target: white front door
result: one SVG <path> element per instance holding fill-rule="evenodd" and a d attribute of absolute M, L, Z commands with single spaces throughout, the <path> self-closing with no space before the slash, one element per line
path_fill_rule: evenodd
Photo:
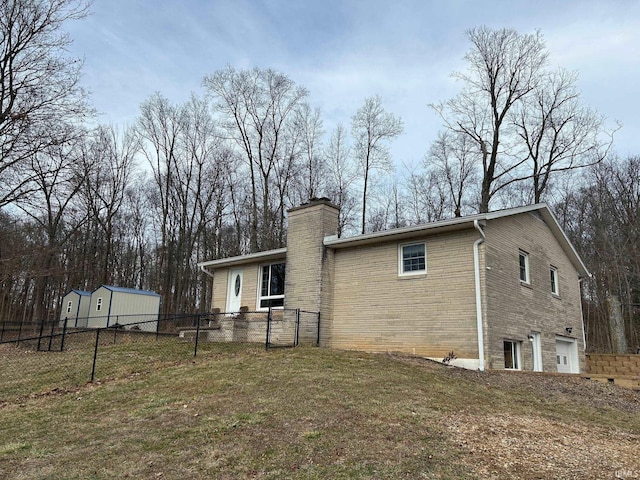
<path fill-rule="evenodd" d="M 239 312 L 241 305 L 242 281 L 242 269 L 233 269 L 229 271 L 227 299 L 226 312 Z"/>
<path fill-rule="evenodd" d="M 576 348 L 575 342 L 556 339 L 556 355 L 557 371 L 560 373 L 578 373 L 577 365 L 574 365 L 575 361 L 574 351 Z"/>

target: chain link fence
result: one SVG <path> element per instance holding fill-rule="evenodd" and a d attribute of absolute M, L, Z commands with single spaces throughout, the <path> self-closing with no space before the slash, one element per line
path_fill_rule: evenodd
<path fill-rule="evenodd" d="M 218 312 L 204 314 L 156 316 L 153 320 L 134 321 L 138 319 L 122 316 L 109 320 L 110 326 L 95 328 L 70 327 L 70 319 L 41 322 L 37 324 L 22 322 L 0 322 L 0 403 L 27 396 L 74 388 L 85 383 L 126 376 L 151 370 L 196 356 L 252 349 L 267 349 L 279 347 L 294 347 L 301 344 L 318 345 L 319 313 L 296 310 L 273 309 L 269 311 L 228 313 Z"/>

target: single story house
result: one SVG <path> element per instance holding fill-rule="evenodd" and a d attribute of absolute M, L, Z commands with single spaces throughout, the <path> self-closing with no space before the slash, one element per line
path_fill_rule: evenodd
<path fill-rule="evenodd" d="M 161 296 L 155 292 L 115 286 L 102 285 L 91 293 L 87 327 L 92 328 L 109 327 L 115 325 L 127 326 L 135 323 L 137 328 L 144 331 L 157 331 L 161 303 Z"/>
<path fill-rule="evenodd" d="M 63 297 L 60 316 L 60 326 L 64 326 L 65 319 L 67 323 L 67 327 L 86 327 L 91 297 L 91 293 L 89 291 L 73 289 Z"/>
<path fill-rule="evenodd" d="M 503 369 L 579 373 L 585 370 L 585 341 L 582 316 L 580 282 L 590 274 L 549 208 L 544 203 L 344 238 L 337 237 L 338 208 L 325 199 L 315 199 L 288 212 L 287 248 L 204 262 L 199 267 L 213 278 L 212 309 L 228 312 L 282 308 L 320 312 L 320 346 L 341 349 L 404 352 L 441 361 L 448 356 L 452 364 L 472 369 Z"/>

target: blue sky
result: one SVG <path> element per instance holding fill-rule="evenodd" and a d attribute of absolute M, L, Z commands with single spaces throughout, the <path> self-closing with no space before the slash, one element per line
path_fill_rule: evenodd
<path fill-rule="evenodd" d="M 268 67 L 281 71 L 310 91 L 309 102 L 322 110 L 326 132 L 340 122 L 349 127 L 350 118 L 367 96 L 379 94 L 386 109 L 403 119 L 406 131 L 393 145 L 392 152 L 396 162 L 410 164 L 420 161 L 439 131 L 441 122 L 428 105 L 454 96 L 461 87 L 449 74 L 464 69 L 463 57 L 468 48 L 465 31 L 476 26 L 509 27 L 527 34 L 539 29 L 545 37 L 552 65 L 578 71 L 583 102 L 624 127 L 617 133 L 614 148 L 621 156 L 640 154 L 640 2 L 633 0 L 546 0 L 442 1 L 236 0 L 94 0 L 89 18 L 66 26 L 73 41 L 69 54 L 85 58 L 83 85 L 90 91 L 101 122 L 122 126 L 135 122 L 140 104 L 157 90 L 174 102 L 184 102 L 192 92 L 202 94 L 202 77 L 228 65 L 239 68 Z"/>

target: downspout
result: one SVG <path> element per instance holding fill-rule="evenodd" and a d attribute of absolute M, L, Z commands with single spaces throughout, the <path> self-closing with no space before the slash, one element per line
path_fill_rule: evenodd
<path fill-rule="evenodd" d="M 580 297 L 579 306 L 580 304 L 580 313 L 582 324 L 582 329 L 583 347 L 583 351 L 586 355 L 586 346 L 587 348 L 586 339 L 585 324 L 583 308 L 582 287 L 582 283 L 585 278 L 583 277 L 579 277 Z"/>
<path fill-rule="evenodd" d="M 478 338 L 479 371 L 485 371 L 484 345 L 483 318 L 482 311 L 481 286 L 479 252 L 479 245 L 484 242 L 486 238 L 484 233 L 479 224 L 478 220 L 474 220 L 474 226 L 482 236 L 476 240 L 473 245 L 474 261 L 475 290 L 476 296 L 476 315 Z"/>
<path fill-rule="evenodd" d="M 214 274 L 207 270 L 204 265 L 200 265 L 200 270 L 207 275 L 213 279 L 214 278 Z M 213 285 L 212 288 L 212 293 L 211 304 L 209 308 L 209 310 L 212 310 L 213 306 L 213 300 L 214 302 L 213 295 Z"/>

